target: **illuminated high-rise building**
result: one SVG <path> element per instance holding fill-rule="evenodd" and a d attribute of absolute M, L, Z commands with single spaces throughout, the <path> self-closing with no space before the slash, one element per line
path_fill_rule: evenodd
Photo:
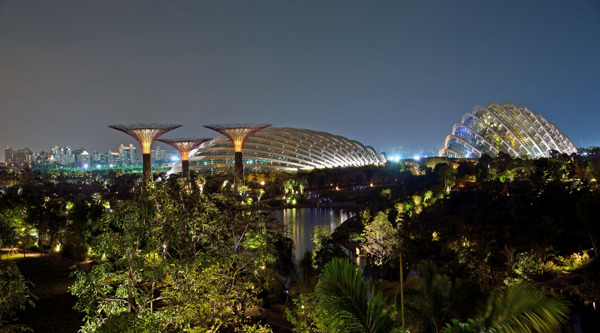
<path fill-rule="evenodd" d="M 127 145 L 121 144 L 119 148 L 119 158 L 120 164 L 125 165 L 132 165 L 137 163 L 137 160 L 136 147 L 132 144 Z"/>
<path fill-rule="evenodd" d="M 153 163 L 157 164 L 161 164 L 165 162 L 166 160 L 166 150 L 161 148 L 160 146 L 155 146 L 151 151 L 151 156 Z M 158 140 L 161 141 L 163 140 Z"/>
<path fill-rule="evenodd" d="M 8 147 L 5 151 L 5 160 L 6 166 L 10 167 L 19 168 L 28 167 L 32 165 L 33 152 L 28 148 L 21 149 L 15 150 Z"/>
<path fill-rule="evenodd" d="M 90 164 L 91 160 L 91 156 L 85 149 L 81 148 L 74 151 L 73 150 L 73 155 L 75 159 L 75 165 L 78 167 L 88 167 Z"/>

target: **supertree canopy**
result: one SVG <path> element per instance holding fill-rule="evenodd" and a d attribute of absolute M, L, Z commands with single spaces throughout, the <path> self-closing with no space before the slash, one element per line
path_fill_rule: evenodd
<path fill-rule="evenodd" d="M 139 142 L 142 148 L 143 158 L 143 182 L 148 185 L 151 181 L 151 148 L 156 139 L 165 133 L 181 126 L 176 124 L 117 124 L 113 125 L 109 125 L 109 127 L 123 132 L 131 136 Z"/>
<path fill-rule="evenodd" d="M 214 125 L 205 125 L 204 127 L 214 130 L 228 138 L 233 143 L 235 155 L 235 164 L 234 171 L 235 169 L 234 181 L 236 188 L 243 184 L 244 181 L 243 176 L 243 172 L 242 151 L 244 142 L 253 134 L 263 129 L 271 126 L 271 124 L 218 124 Z"/>
<path fill-rule="evenodd" d="M 177 149 L 181 156 L 182 162 L 182 175 L 187 178 L 189 178 L 189 152 L 203 143 L 207 141 L 211 140 L 211 138 L 177 138 L 175 139 L 158 139 L 162 142 L 168 144 Z"/>
<path fill-rule="evenodd" d="M 561 132 L 555 125 L 549 122 L 540 114 L 534 113 L 524 106 L 516 106 L 509 102 L 501 104 L 493 102 L 486 107 L 477 105 L 472 113 L 464 114 L 461 122 L 454 125 L 451 134 L 446 137 L 445 146 L 438 154 L 443 157 L 478 158 L 484 154 L 495 156 L 501 151 L 512 156 L 548 157 L 552 150 L 569 154 L 578 152 L 576 148 L 566 135 Z"/>
<path fill-rule="evenodd" d="M 205 125 L 204 127 L 214 130 L 221 134 L 226 136 L 233 143 L 235 152 L 242 152 L 243 145 L 246 140 L 253 134 L 264 128 L 272 126 L 269 124 L 216 124 L 214 125 Z"/>

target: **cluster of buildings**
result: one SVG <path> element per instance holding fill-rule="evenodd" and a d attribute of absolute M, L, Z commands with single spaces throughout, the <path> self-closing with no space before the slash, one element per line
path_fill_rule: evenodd
<path fill-rule="evenodd" d="M 34 168 L 37 167 L 57 167 L 80 168 L 84 169 L 91 168 L 102 169 L 117 166 L 130 166 L 141 165 L 141 160 L 138 156 L 136 147 L 132 144 L 127 145 L 121 144 L 118 151 L 99 152 L 97 151 L 89 152 L 83 148 L 73 149 L 67 146 L 63 147 L 54 146 L 49 152 L 33 152 L 29 148 L 15 149 L 8 147 L 5 151 L 5 166 L 9 168 L 18 169 L 26 167 Z M 151 151 L 153 163 L 161 165 L 169 162 L 170 156 L 165 149 L 158 146 Z"/>

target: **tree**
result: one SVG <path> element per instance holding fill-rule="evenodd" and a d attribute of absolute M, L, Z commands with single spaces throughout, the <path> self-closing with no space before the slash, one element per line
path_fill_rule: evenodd
<path fill-rule="evenodd" d="M 339 242 L 336 238 L 336 234 L 332 234 L 327 226 L 317 226 L 313 228 L 313 242 L 315 246 L 311 252 L 312 260 L 312 264 L 316 274 L 320 274 L 324 268 L 326 264 L 334 258 L 343 258 L 347 257 L 346 253 L 342 249 Z"/>
<path fill-rule="evenodd" d="M 15 263 L 11 261 L 0 261 L 0 331 L 5 332 L 11 332 L 26 331 L 26 326 L 11 324 L 16 318 L 17 312 L 24 310 L 28 306 L 35 306 L 34 300 L 37 299 L 30 289 L 31 283 L 25 280 Z"/>
<path fill-rule="evenodd" d="M 337 258 L 328 263 L 325 267 L 322 275 L 316 287 L 315 292 L 320 301 L 318 308 L 324 313 L 322 320 L 331 332 L 361 332 L 378 333 L 391 332 L 394 328 L 395 322 L 390 315 L 390 309 L 385 307 L 385 302 L 380 292 L 376 293 L 374 289 L 370 289 L 369 283 L 362 280 L 361 270 L 355 266 L 347 259 Z"/>
<path fill-rule="evenodd" d="M 98 264 L 89 271 L 78 271 L 71 292 L 78 297 L 77 309 L 86 313 L 85 324 L 81 332 L 98 331 L 159 331 L 191 329 L 215 331 L 220 328 L 242 329 L 247 321 L 245 310 L 256 302 L 262 286 L 274 276 L 271 272 L 275 261 L 274 236 L 276 232 L 265 214 L 243 210 L 236 194 L 201 194 L 197 187 L 190 188 L 174 181 L 166 183 L 157 183 L 143 191 L 138 190 L 134 198 L 115 205 L 112 213 L 107 213 L 102 222 L 101 231 L 92 243 L 92 250 L 98 258 Z"/>
<path fill-rule="evenodd" d="M 364 238 L 363 245 L 365 252 L 372 256 L 376 265 L 381 266 L 390 260 L 400 247 L 400 243 L 396 229 L 392 225 L 389 221 L 386 212 L 379 212 L 375 217 L 372 222 L 365 227 L 362 236 Z"/>
<path fill-rule="evenodd" d="M 576 209 L 578 218 L 584 222 L 586 227 L 595 256 L 600 256 L 600 249 L 598 248 L 600 239 L 600 227 L 597 222 L 600 211 L 600 193 L 596 192 L 588 192 L 583 195 L 578 203 L 577 202 Z"/>

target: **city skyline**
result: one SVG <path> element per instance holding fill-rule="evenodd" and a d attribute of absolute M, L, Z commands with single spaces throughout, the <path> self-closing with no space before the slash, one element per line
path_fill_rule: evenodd
<path fill-rule="evenodd" d="M 139 1 L 118 2 L 31 1 L 0 3 L 0 108 L 3 120 L 0 129 L 0 146 L 36 151 L 49 150 L 45 143 L 104 151 L 127 141 L 106 126 L 112 123 L 155 122 L 184 124 L 170 134 L 181 137 L 214 137 L 213 132 L 201 125 L 228 122 L 270 123 L 278 127 L 293 127 L 327 132 L 357 140 L 391 156 L 402 147 L 409 155 L 439 151 L 446 136 L 463 114 L 492 101 L 526 106 L 556 125 L 577 147 L 600 146 L 598 127 L 600 112 L 600 3 L 592 1 L 563 2 L 471 1 L 456 3 L 444 1 L 417 2 L 399 1 L 364 2 L 344 1 L 180 2 L 176 3 Z"/>

